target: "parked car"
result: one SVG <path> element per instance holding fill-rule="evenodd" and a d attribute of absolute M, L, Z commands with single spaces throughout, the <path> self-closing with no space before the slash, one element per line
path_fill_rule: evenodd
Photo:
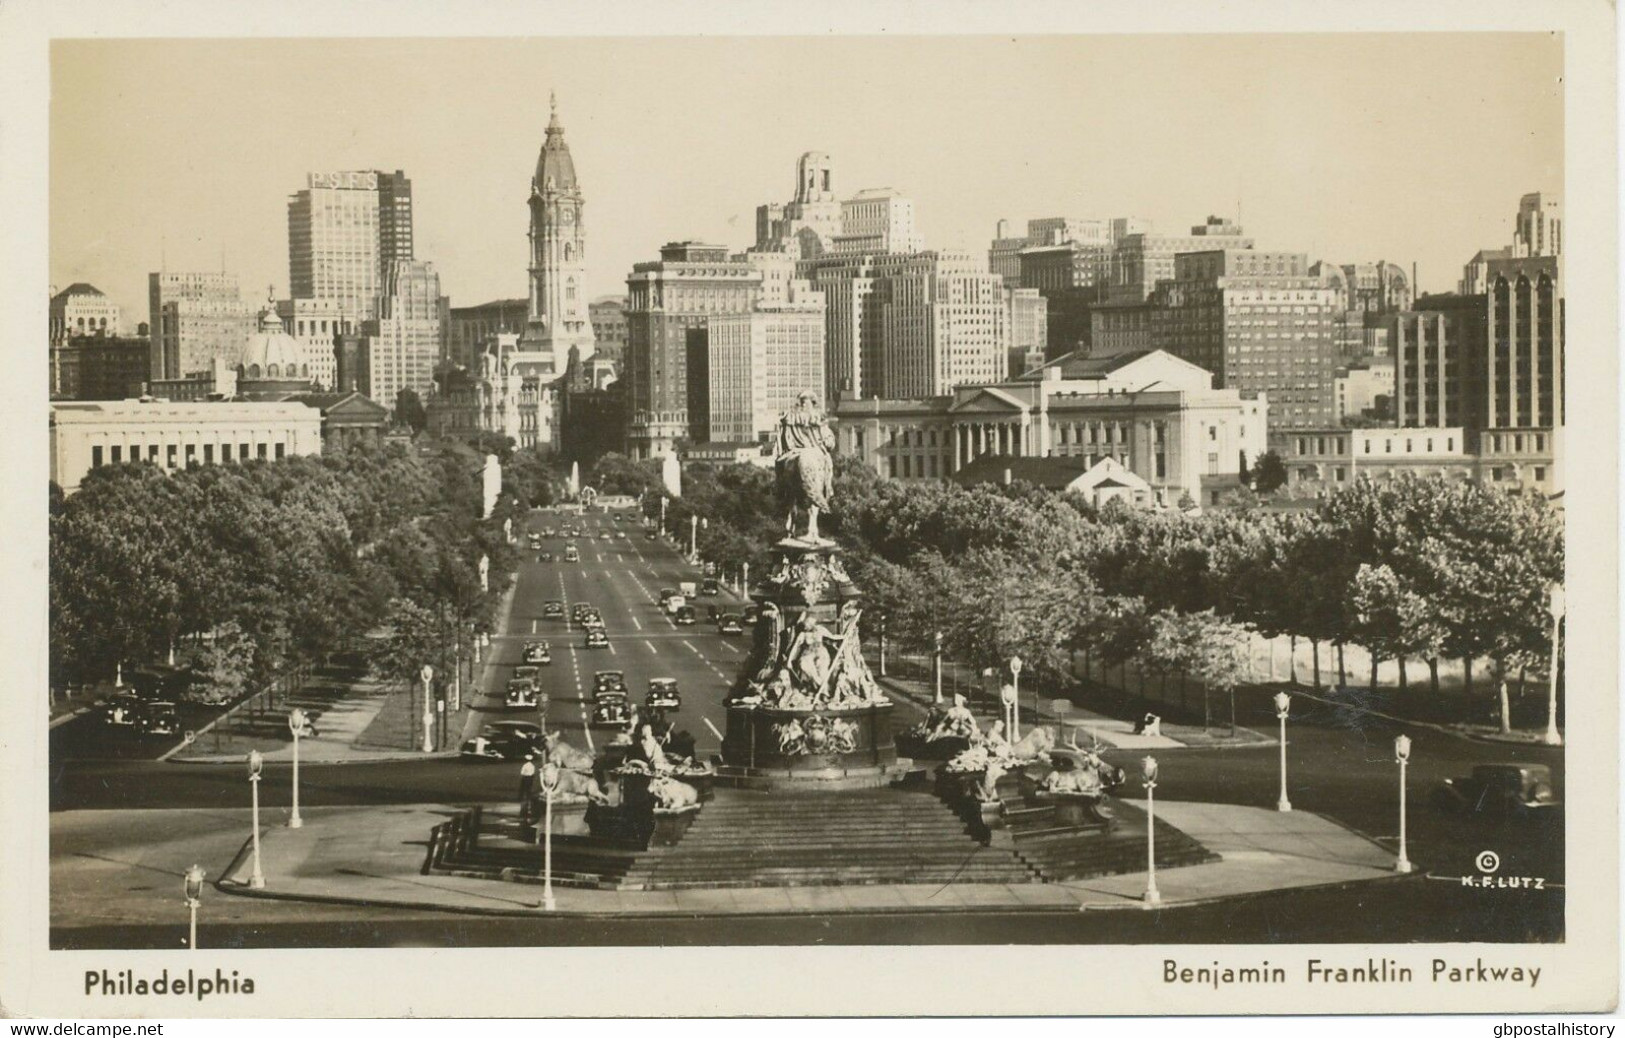
<path fill-rule="evenodd" d="M 509 680 L 506 687 L 505 700 L 505 705 L 510 708 L 534 708 L 537 704 L 538 691 L 536 686 L 530 679 L 515 677 Z"/>
<path fill-rule="evenodd" d="M 645 705 L 648 710 L 681 709 L 681 700 L 677 680 L 670 678 L 653 678 L 649 682 Z"/>
<path fill-rule="evenodd" d="M 552 661 L 549 643 L 542 641 L 527 641 L 524 645 L 522 652 L 522 659 L 526 664 L 549 665 Z"/>
<path fill-rule="evenodd" d="M 136 724 L 137 731 L 142 735 L 165 736 L 173 736 L 180 731 L 180 723 L 175 703 L 167 701 L 156 701 L 146 704 L 139 714 Z"/>
<path fill-rule="evenodd" d="M 687 626 L 692 625 L 696 623 L 696 615 L 694 607 L 687 605 L 683 605 L 676 610 L 673 620 L 675 624 Z"/>
<path fill-rule="evenodd" d="M 1556 797 L 1552 784 L 1550 768 L 1544 764 L 1495 763 L 1475 766 L 1470 777 L 1447 779 L 1433 792 L 1433 803 L 1442 810 L 1482 817 L 1509 818 L 1529 818 L 1539 815 L 1554 816 L 1560 814 L 1562 803 Z"/>
<path fill-rule="evenodd" d="M 118 727 L 136 727 L 145 708 L 145 704 L 133 695 L 120 694 L 113 697 L 101 706 L 101 712 L 104 723 Z"/>
<path fill-rule="evenodd" d="M 606 633 L 600 628 L 595 628 L 587 631 L 584 644 L 586 649 L 609 649 L 609 642 Z"/>
<path fill-rule="evenodd" d="M 556 600 L 545 602 L 543 609 L 543 617 L 546 619 L 562 619 L 565 614 L 563 603 Z"/>
<path fill-rule="evenodd" d="M 743 627 L 739 617 L 734 614 L 723 614 L 718 621 L 718 633 L 724 635 L 737 636 L 743 634 Z"/>

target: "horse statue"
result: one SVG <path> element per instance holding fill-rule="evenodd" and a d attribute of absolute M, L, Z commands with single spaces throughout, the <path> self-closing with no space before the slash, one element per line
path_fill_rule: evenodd
<path fill-rule="evenodd" d="M 818 531 L 818 515 L 830 509 L 833 490 L 833 456 L 836 440 L 811 390 L 800 393 L 797 404 L 780 416 L 775 444 L 775 481 L 779 501 L 786 513 L 785 532 L 787 537 L 796 538 L 795 519 L 798 509 L 808 515 L 805 541 L 815 544 L 823 542 Z"/>

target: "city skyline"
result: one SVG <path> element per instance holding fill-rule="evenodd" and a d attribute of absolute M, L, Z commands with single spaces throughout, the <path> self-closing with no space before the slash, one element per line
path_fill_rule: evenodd
<path fill-rule="evenodd" d="M 51 282 L 89 281 L 135 315 L 151 270 L 228 270 L 254 299 L 261 283 L 287 294 L 286 201 L 313 171 L 397 168 L 414 180 L 417 254 L 435 263 L 454 306 L 525 295 L 525 198 L 555 89 L 580 173 L 593 245 L 587 264 L 588 297 L 623 294 L 627 274 L 669 240 L 704 240 L 741 250 L 752 244 L 755 206 L 788 197 L 801 151 L 830 153 L 838 197 L 887 186 L 911 196 L 927 246 L 985 253 L 998 218 L 1142 216 L 1162 232 L 1180 232 L 1212 213 L 1239 220 L 1260 248 L 1307 253 L 1311 261 L 1418 263 L 1422 291 L 1449 291 L 1472 253 L 1509 241 L 1518 197 L 1534 190 L 1562 193 L 1561 39 L 1540 35 L 1147 37 L 461 41 L 60 41 L 53 47 Z M 608 72 L 630 56 L 649 77 L 684 87 L 651 95 Z M 810 61 L 863 71 L 810 88 L 800 70 Z M 189 88 L 199 81 L 233 84 L 200 106 Z M 936 70 L 973 64 L 998 76 L 939 76 Z M 477 62 L 485 74 L 477 84 L 454 72 Z M 1055 111 L 1077 111 L 1077 123 L 1058 122 Z M 1012 105 L 1037 95 L 1054 103 Z M 1467 71 L 1495 67 L 1492 80 Z"/>

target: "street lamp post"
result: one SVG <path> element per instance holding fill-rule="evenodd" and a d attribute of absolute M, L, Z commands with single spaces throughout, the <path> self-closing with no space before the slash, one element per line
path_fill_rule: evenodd
<path fill-rule="evenodd" d="M 1402 734 L 1396 737 L 1394 745 L 1396 759 L 1399 765 L 1400 783 L 1399 814 L 1399 848 L 1394 870 L 1402 874 L 1409 873 L 1414 869 L 1408 858 L 1407 849 L 1406 773 L 1411 750 L 1411 739 Z"/>
<path fill-rule="evenodd" d="M 188 948 L 195 951 L 197 947 L 197 916 L 205 873 L 199 865 L 193 864 L 184 875 L 184 884 L 185 899 L 189 909 L 189 933 Z"/>
<path fill-rule="evenodd" d="M 1559 746 L 1564 743 L 1558 728 L 1557 717 L 1558 679 L 1561 624 L 1566 612 L 1566 598 L 1564 585 L 1555 583 L 1550 588 L 1548 610 L 1552 620 L 1551 633 L 1551 652 L 1549 670 L 1548 722 L 1543 741 L 1546 745 Z"/>
<path fill-rule="evenodd" d="M 434 747 L 433 738 L 434 721 L 432 687 L 432 682 L 434 675 L 433 667 L 426 664 L 421 668 L 420 673 L 424 691 L 424 700 L 422 720 L 422 734 L 421 751 L 425 753 L 431 753 Z"/>
<path fill-rule="evenodd" d="M 259 812 L 259 801 L 258 790 L 263 768 L 263 758 L 259 750 L 252 750 L 248 757 L 248 769 L 252 794 L 252 868 L 248 886 L 253 889 L 262 889 L 266 885 L 261 866 Z"/>
<path fill-rule="evenodd" d="M 879 616 L 878 644 L 879 654 L 879 660 L 878 673 L 881 678 L 887 676 L 886 661 L 886 650 L 887 646 L 886 635 L 886 626 L 887 620 L 886 613 L 882 611 Z"/>
<path fill-rule="evenodd" d="M 543 766 L 539 777 L 541 789 L 544 795 L 544 882 L 542 907 L 549 912 L 556 910 L 556 905 L 552 881 L 552 860 L 551 837 L 552 802 L 560 782 L 560 769 L 556 763 L 550 761 Z"/>
<path fill-rule="evenodd" d="M 1287 791 L 1287 745 L 1286 726 L 1290 705 L 1290 698 L 1286 692 L 1278 692 L 1273 699 L 1280 725 L 1280 791 L 1277 806 L 1279 812 L 1288 812 L 1292 810 Z"/>
<path fill-rule="evenodd" d="M 300 708 L 296 707 L 289 712 L 288 723 L 293 739 L 292 776 L 292 810 L 287 824 L 289 828 L 301 828 L 303 824 L 299 804 L 299 751 L 300 737 L 307 732 L 305 712 Z"/>
<path fill-rule="evenodd" d="M 1142 759 L 1142 778 L 1147 797 L 1147 832 L 1148 878 L 1147 886 L 1143 897 L 1144 907 L 1149 908 L 1158 907 L 1161 903 L 1161 896 L 1156 884 L 1154 794 L 1157 783 L 1158 765 L 1154 757 L 1148 756 Z"/>
<path fill-rule="evenodd" d="M 1011 740 L 1019 739 L 1019 677 L 1025 664 L 1018 655 L 1013 655 L 1008 663 L 1013 679 L 1012 688 L 1013 690 Z M 1038 726 L 1038 705 L 1035 686 L 1034 726 Z"/>
<path fill-rule="evenodd" d="M 1001 687 L 1000 697 L 1006 729 L 1012 741 L 1018 739 L 1017 693 L 1014 685 L 1006 684 Z"/>
<path fill-rule="evenodd" d="M 662 494 L 660 501 L 660 531 L 663 537 L 666 532 L 666 526 L 668 497 Z"/>
<path fill-rule="evenodd" d="M 938 704 L 942 703 L 942 635 L 941 631 L 935 631 L 933 638 L 933 664 L 934 686 L 934 702 Z"/>

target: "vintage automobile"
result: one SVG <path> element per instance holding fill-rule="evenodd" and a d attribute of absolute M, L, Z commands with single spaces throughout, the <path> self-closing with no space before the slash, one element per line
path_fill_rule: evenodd
<path fill-rule="evenodd" d="M 676 680 L 671 678 L 655 678 L 650 680 L 644 706 L 650 711 L 672 709 L 681 709 L 681 698 Z"/>
<path fill-rule="evenodd" d="M 591 630 L 595 629 L 602 630 L 607 627 L 601 615 L 595 609 L 585 614 L 580 622 L 580 626 L 585 629 Z"/>
<path fill-rule="evenodd" d="M 606 634 L 602 628 L 594 628 L 587 631 L 584 643 L 584 647 L 588 649 L 609 649 L 609 641 Z"/>
<path fill-rule="evenodd" d="M 1433 793 L 1433 803 L 1442 810 L 1481 817 L 1516 818 L 1552 817 L 1560 815 L 1562 804 L 1556 797 L 1552 784 L 1550 768 L 1546 765 L 1509 763 L 1476 765 L 1469 777 L 1445 780 Z"/>
<path fill-rule="evenodd" d="M 594 692 L 607 689 L 618 691 L 624 696 L 629 692 L 625 680 L 624 672 L 619 670 L 605 670 L 594 672 Z"/>
<path fill-rule="evenodd" d="M 176 735 L 181 727 L 175 703 L 167 701 L 154 701 L 146 704 L 139 714 L 136 724 L 136 729 L 141 735 L 170 736 Z"/>
<path fill-rule="evenodd" d="M 569 563 L 580 562 L 579 550 L 573 544 L 566 547 L 564 552 L 563 561 Z"/>
<path fill-rule="evenodd" d="M 505 693 L 505 705 L 510 708 L 534 708 L 537 704 L 538 689 L 534 681 L 528 678 L 515 676 L 508 681 Z"/>
<path fill-rule="evenodd" d="M 746 625 L 754 625 L 760 617 L 760 606 L 753 603 L 744 607 L 741 616 L 741 622 Z"/>
<path fill-rule="evenodd" d="M 565 615 L 563 603 L 556 600 L 550 600 L 544 604 L 542 616 L 546 619 L 562 619 Z"/>
<path fill-rule="evenodd" d="M 673 619 L 674 624 L 687 626 L 695 624 L 697 619 L 694 607 L 689 605 L 683 605 L 676 609 Z"/>
<path fill-rule="evenodd" d="M 667 598 L 663 604 L 665 613 L 670 617 L 674 617 L 687 603 L 686 598 L 681 594 L 676 594 Z"/>
<path fill-rule="evenodd" d="M 465 741 L 460 748 L 460 758 L 467 760 L 502 761 L 523 759 L 527 754 L 535 753 L 541 739 L 541 726 L 528 722 L 501 722 L 486 726 L 476 738 Z"/>
<path fill-rule="evenodd" d="M 708 578 L 701 583 L 699 590 L 700 595 L 709 597 L 716 596 L 719 592 L 719 586 L 718 581 L 713 578 Z"/>
<path fill-rule="evenodd" d="M 546 665 L 551 664 L 552 660 L 549 643 L 542 641 L 527 641 L 524 645 L 522 652 L 523 661 L 527 664 Z"/>
<path fill-rule="evenodd" d="M 132 695 L 122 694 L 113 697 L 101 706 L 102 720 L 108 724 L 121 727 L 137 727 L 141 716 L 145 712 L 146 703 Z"/>
<path fill-rule="evenodd" d="M 670 599 L 680 594 L 675 588 L 663 588 L 659 590 L 658 599 L 660 607 L 664 612 L 667 608 L 667 605 Z"/>
<path fill-rule="evenodd" d="M 537 557 L 537 561 L 544 563 L 553 561 L 554 557 L 552 553 L 548 551 L 541 551 Z"/>
<path fill-rule="evenodd" d="M 539 547 L 542 539 L 540 534 L 536 532 L 531 532 L 528 536 L 528 543 L 533 548 Z"/>
<path fill-rule="evenodd" d="M 743 628 L 739 616 L 732 614 L 722 614 L 718 619 L 718 633 L 724 635 L 737 636 L 743 634 Z"/>
<path fill-rule="evenodd" d="M 627 535 L 625 531 L 618 531 L 615 533 L 615 537 L 620 540 L 627 540 Z"/>
<path fill-rule="evenodd" d="M 607 687 L 595 689 L 593 696 L 593 707 L 591 719 L 591 725 L 595 727 L 623 727 L 628 724 L 631 718 L 631 710 L 624 687 L 620 688 Z"/>

